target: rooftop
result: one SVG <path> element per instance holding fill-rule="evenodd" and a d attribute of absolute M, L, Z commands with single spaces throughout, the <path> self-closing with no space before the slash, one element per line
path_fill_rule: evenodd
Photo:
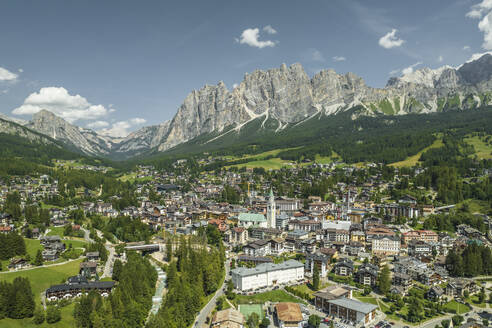
<path fill-rule="evenodd" d="M 259 265 L 254 268 L 250 268 L 240 267 L 232 270 L 232 274 L 236 274 L 243 277 L 248 276 L 256 275 L 269 272 L 294 268 L 304 268 L 304 264 L 295 260 L 289 260 L 282 263 L 277 264 L 271 263 L 264 263 Z"/>
<path fill-rule="evenodd" d="M 349 309 L 366 314 L 369 313 L 377 308 L 377 306 L 372 304 L 368 303 L 361 302 L 353 299 L 343 298 L 337 298 L 339 299 L 330 300 L 329 303 L 333 304 Z"/>
<path fill-rule="evenodd" d="M 287 302 L 283 302 L 275 305 L 275 308 L 277 312 L 277 316 L 280 321 L 287 322 L 299 322 L 303 320 L 302 313 L 299 304 L 295 303 Z"/>

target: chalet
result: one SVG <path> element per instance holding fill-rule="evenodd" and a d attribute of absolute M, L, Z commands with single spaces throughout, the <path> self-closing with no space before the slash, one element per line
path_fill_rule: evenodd
<path fill-rule="evenodd" d="M 265 256 L 271 254 L 271 252 L 269 240 L 257 240 L 252 242 L 251 242 L 244 246 L 243 247 L 243 251 L 246 255 L 255 256 Z"/>
<path fill-rule="evenodd" d="M 408 274 L 396 272 L 393 276 L 393 284 L 399 286 L 407 287 L 412 283 L 412 279 Z"/>
<path fill-rule="evenodd" d="M 79 273 L 82 274 L 87 277 L 93 275 L 97 273 L 97 263 L 95 262 L 81 262 L 79 266 L 80 268 Z"/>
<path fill-rule="evenodd" d="M 284 244 L 284 240 L 279 238 L 273 238 L 269 241 L 270 243 L 270 247 L 272 256 L 273 255 L 280 255 L 285 252 Z"/>
<path fill-rule="evenodd" d="M 314 267 L 317 266 L 321 277 L 326 277 L 329 270 L 328 268 L 331 260 L 331 256 L 324 254 L 319 251 L 314 252 L 316 253 L 310 254 L 306 254 L 305 268 L 305 272 L 311 275 L 311 277 L 314 273 Z"/>
<path fill-rule="evenodd" d="M 416 257 L 423 257 L 432 255 L 432 247 L 430 244 L 420 240 L 410 240 L 408 243 L 408 248 L 407 246 L 408 251 L 408 255 Z"/>
<path fill-rule="evenodd" d="M 225 232 L 225 238 L 230 244 L 235 245 L 242 245 L 246 243 L 248 239 L 248 230 L 243 227 L 235 227 Z"/>
<path fill-rule="evenodd" d="M 58 258 L 58 254 L 59 254 L 57 250 L 52 250 L 46 249 L 42 251 L 42 256 L 44 261 L 56 261 Z"/>
<path fill-rule="evenodd" d="M 416 198 L 411 196 L 407 194 L 399 199 L 398 202 L 401 204 L 413 204 L 413 205 L 417 204 L 417 202 Z"/>
<path fill-rule="evenodd" d="M 350 256 L 357 256 L 361 253 L 365 251 L 365 248 L 363 243 L 359 242 L 351 241 L 346 248 L 347 252 Z"/>
<path fill-rule="evenodd" d="M 18 259 L 12 259 L 8 266 L 9 269 L 19 270 L 30 266 L 30 262 L 25 259 L 21 258 L 16 258 Z"/>
<path fill-rule="evenodd" d="M 282 236 L 282 231 L 278 229 L 273 228 L 257 227 L 253 227 L 248 229 L 249 236 L 250 238 L 259 239 L 263 239 L 278 238 Z"/>
<path fill-rule="evenodd" d="M 39 238 L 40 236 L 40 232 L 39 228 L 33 228 L 32 231 L 32 238 L 35 239 Z"/>
<path fill-rule="evenodd" d="M 374 265 L 368 263 L 361 265 L 355 275 L 355 280 L 361 284 L 366 285 L 372 286 L 372 287 L 376 285 L 377 281 L 378 273 L 378 269 L 379 268 Z"/>
<path fill-rule="evenodd" d="M 10 226 L 0 226 L 0 233 L 7 234 L 13 231 L 12 227 Z"/>
<path fill-rule="evenodd" d="M 466 291 L 471 294 L 477 291 L 478 289 L 477 285 L 476 284 L 473 280 L 469 279 L 461 278 L 457 278 L 448 282 L 448 283 L 445 290 L 446 295 L 454 297 L 462 297 L 465 291 Z"/>
<path fill-rule="evenodd" d="M 437 286 L 432 286 L 427 292 L 425 295 L 425 298 L 434 301 L 439 300 L 443 297 L 444 293 L 444 291 L 441 287 Z"/>
<path fill-rule="evenodd" d="M 354 267 L 353 263 L 350 259 L 344 258 L 343 258 L 334 265 L 334 270 L 335 274 L 342 276 L 352 276 L 352 275 L 354 271 Z"/>
<path fill-rule="evenodd" d="M 97 251 L 95 252 L 87 252 L 86 257 L 88 261 L 93 261 L 97 262 L 100 258 L 99 252 Z"/>

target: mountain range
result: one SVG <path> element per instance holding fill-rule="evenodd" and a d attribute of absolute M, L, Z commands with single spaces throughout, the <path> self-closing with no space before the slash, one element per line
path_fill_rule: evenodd
<path fill-rule="evenodd" d="M 333 116 L 358 107 L 357 115 L 369 116 L 402 115 L 412 113 L 425 114 L 460 109 L 465 110 L 492 104 L 492 55 L 486 54 L 475 60 L 467 62 L 456 68 L 446 66 L 436 69 L 423 68 L 400 77 L 390 78 L 385 88 L 368 87 L 362 78 L 352 73 L 341 75 L 332 70 L 323 70 L 310 78 L 300 64 L 294 64 L 288 67 L 283 63 L 280 67 L 265 71 L 259 70 L 245 74 L 243 81 L 230 91 L 222 81 L 215 85 L 206 85 L 199 90 L 192 91 L 184 100 L 172 120 L 140 129 L 123 138 L 115 138 L 103 135 L 89 129 L 76 126 L 46 110 L 36 113 L 29 122 L 0 115 L 0 132 L 25 136 L 31 134 L 39 138 L 40 134 L 62 142 L 72 149 L 88 155 L 122 159 L 144 154 L 168 151 L 174 147 L 195 140 L 206 143 L 238 133 L 254 121 L 256 130 L 247 132 L 255 134 L 266 128 L 274 132 L 287 131 L 314 118 Z"/>

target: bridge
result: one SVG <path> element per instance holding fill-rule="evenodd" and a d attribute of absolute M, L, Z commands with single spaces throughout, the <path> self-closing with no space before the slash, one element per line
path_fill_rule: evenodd
<path fill-rule="evenodd" d="M 144 254 L 160 251 L 164 250 L 164 245 L 158 244 L 144 244 L 140 245 L 137 245 L 127 246 L 126 245 L 125 250 L 132 251 L 141 251 L 143 255 Z"/>
<path fill-rule="evenodd" d="M 454 203 L 453 205 L 449 205 L 440 207 L 436 207 L 435 209 L 436 211 L 447 210 L 455 207 L 456 206 Z"/>

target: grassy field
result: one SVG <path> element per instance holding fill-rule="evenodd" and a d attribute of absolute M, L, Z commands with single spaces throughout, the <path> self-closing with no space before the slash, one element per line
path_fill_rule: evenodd
<path fill-rule="evenodd" d="M 239 305 L 239 310 L 244 316 L 244 318 L 248 318 L 252 313 L 257 313 L 260 318 L 260 320 L 262 320 L 264 316 L 264 313 L 262 309 L 262 305 L 260 304 L 243 304 Z"/>
<path fill-rule="evenodd" d="M 260 293 L 252 295 L 237 295 L 236 300 L 238 304 L 248 304 L 252 303 L 257 304 L 263 304 L 268 301 L 275 302 L 293 302 L 297 303 L 300 302 L 306 304 L 304 301 L 301 301 L 295 297 L 282 290 L 278 289 L 279 290 L 267 291 L 269 292 Z"/>
<path fill-rule="evenodd" d="M 433 144 L 423 149 L 416 154 L 412 156 L 408 157 L 404 160 L 403 161 L 397 162 L 390 164 L 390 166 L 397 167 L 410 167 L 415 166 L 418 162 L 422 153 L 432 148 L 438 148 L 443 146 L 442 140 L 440 139 L 436 139 Z"/>
<path fill-rule="evenodd" d="M 17 277 L 25 277 L 29 278 L 33 292 L 36 298 L 40 298 L 40 293 L 52 285 L 64 282 L 70 276 L 78 274 L 79 269 L 79 265 L 82 259 L 79 259 L 66 264 L 48 267 L 43 267 L 25 271 L 11 272 L 0 274 L 0 280 L 11 282 Z"/>
<path fill-rule="evenodd" d="M 45 235 L 52 236 L 57 235 L 61 237 L 63 237 L 64 227 L 49 227 L 50 231 Z"/>
<path fill-rule="evenodd" d="M 75 327 L 74 319 L 73 318 L 73 313 L 74 305 L 73 303 L 61 308 L 61 314 L 62 320 L 54 324 L 49 324 L 45 322 L 40 325 L 36 325 L 32 322 L 32 318 L 20 319 L 17 320 L 13 319 L 4 319 L 0 320 L 0 328 L 35 328 L 33 327 L 42 328 L 58 328 Z"/>
<path fill-rule="evenodd" d="M 486 137 L 475 136 L 471 137 L 468 137 L 464 139 L 465 142 L 475 147 L 475 154 L 477 155 L 478 159 L 492 159 L 492 144 L 488 144 L 485 140 Z"/>
<path fill-rule="evenodd" d="M 445 309 L 455 311 L 456 314 L 462 314 L 466 313 L 470 311 L 470 307 L 467 306 L 463 304 L 457 302 L 453 300 L 453 301 L 446 303 L 444 306 Z"/>

